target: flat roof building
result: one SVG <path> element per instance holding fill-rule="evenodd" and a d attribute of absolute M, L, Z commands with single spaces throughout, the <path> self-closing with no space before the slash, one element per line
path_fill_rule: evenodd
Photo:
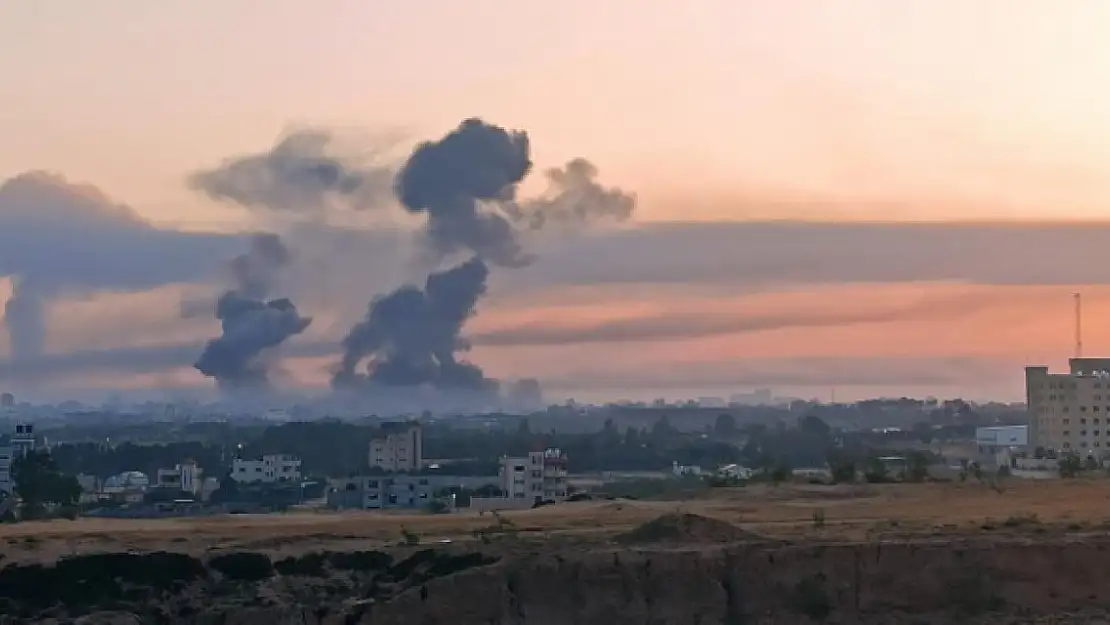
<path fill-rule="evenodd" d="M 1028 447 L 1061 453 L 1075 453 L 1083 456 L 1102 457 L 1110 453 L 1110 358 L 1074 358 L 1069 360 L 1069 371 L 1065 373 L 1050 373 L 1047 366 L 1030 366 L 1025 368 L 1028 418 Z"/>

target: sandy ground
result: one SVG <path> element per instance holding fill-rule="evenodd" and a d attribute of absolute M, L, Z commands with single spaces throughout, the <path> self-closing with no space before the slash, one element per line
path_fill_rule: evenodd
<path fill-rule="evenodd" d="M 699 498 L 680 501 L 616 501 L 571 503 L 500 514 L 515 526 L 521 537 L 588 543 L 600 541 L 666 513 L 679 511 L 720 518 L 767 537 L 791 540 L 893 540 L 914 537 L 976 534 L 1110 532 L 1110 479 L 1031 481 L 1011 479 L 997 487 L 976 483 L 953 483 L 825 486 L 809 485 L 757 486 L 714 490 Z M 98 551 L 167 549 L 195 553 L 216 549 L 248 549 L 277 553 L 324 549 L 367 549 L 400 541 L 403 529 L 420 535 L 422 543 L 475 540 L 473 532 L 497 523 L 492 514 L 461 513 L 444 516 L 424 513 L 324 512 L 300 511 L 281 514 L 145 520 L 101 519 L 60 520 L 0 525 L 0 554 L 7 560 L 48 560 L 70 554 Z"/>

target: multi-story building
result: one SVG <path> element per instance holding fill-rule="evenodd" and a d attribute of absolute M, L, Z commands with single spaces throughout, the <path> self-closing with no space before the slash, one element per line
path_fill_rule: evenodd
<path fill-rule="evenodd" d="M 18 458 L 30 452 L 34 451 L 36 446 L 35 441 L 34 429 L 33 424 L 17 423 L 12 434 L 6 437 L 6 441 L 0 447 L 0 493 L 11 495 L 14 491 L 14 481 L 11 473 L 12 463 Z"/>
<path fill-rule="evenodd" d="M 1029 448 L 1096 457 L 1110 455 L 1110 358 L 1074 358 L 1069 360 L 1070 371 L 1066 373 L 1049 373 L 1047 366 L 1026 366 L 1026 380 L 1028 423 L 1028 444 Z"/>
<path fill-rule="evenodd" d="M 550 448 L 543 451 L 531 452 L 524 458 L 502 457 L 500 470 L 501 486 L 504 496 L 509 499 L 524 499 L 537 502 L 546 501 L 560 502 L 567 497 L 567 457 L 560 449 Z"/>
<path fill-rule="evenodd" d="M 391 473 L 413 471 L 419 471 L 424 467 L 423 458 L 422 429 L 419 423 L 414 421 L 384 423 L 377 434 L 370 440 L 368 462 L 370 468 Z"/>
<path fill-rule="evenodd" d="M 342 508 L 357 508 L 370 510 L 392 508 L 411 508 L 425 506 L 431 502 L 434 488 L 426 476 L 392 475 L 390 476 L 366 476 L 343 479 L 338 482 L 328 496 L 330 506 Z"/>
<path fill-rule="evenodd" d="M 194 494 L 199 493 L 202 485 L 202 471 L 197 465 L 195 461 L 188 460 L 170 469 L 157 469 L 155 484 L 157 488 L 174 489 L 184 492 Z"/>
<path fill-rule="evenodd" d="M 263 455 L 261 459 L 247 459 L 237 458 L 233 460 L 231 476 L 237 483 L 275 483 L 301 481 L 301 460 L 291 455 L 279 454 Z"/>

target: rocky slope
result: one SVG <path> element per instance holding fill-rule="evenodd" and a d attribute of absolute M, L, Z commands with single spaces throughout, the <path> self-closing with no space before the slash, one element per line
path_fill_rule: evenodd
<path fill-rule="evenodd" d="M 224 553 L 205 559 L 175 553 L 87 555 L 65 559 L 52 566 L 10 564 L 0 570 L 0 622 L 296 624 L 453 625 L 681 624 L 834 623 L 1105 623 L 1110 604 L 1110 537 L 1089 537 L 1083 540 L 982 540 L 852 544 L 777 544 L 715 531 L 709 543 L 694 544 L 670 533 L 659 543 L 646 531 L 615 544 L 562 549 L 506 539 L 469 547 L 305 554 L 281 558 L 259 553 Z"/>

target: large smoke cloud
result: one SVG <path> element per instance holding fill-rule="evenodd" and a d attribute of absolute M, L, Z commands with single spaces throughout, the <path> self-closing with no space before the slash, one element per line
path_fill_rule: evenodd
<path fill-rule="evenodd" d="M 617 189 L 605 189 L 596 183 L 597 168 L 584 159 L 574 159 L 565 168 L 548 170 L 549 194 L 526 202 L 517 201 L 517 186 L 532 169 L 528 135 L 522 131 L 510 131 L 475 118 L 467 119 L 440 140 L 419 143 L 398 173 L 393 187 L 402 206 L 411 213 L 427 215 L 424 234 L 433 251 L 443 257 L 466 251 L 473 257 L 454 268 L 430 274 L 423 289 L 408 285 L 372 302 L 365 318 L 352 329 L 344 341 L 344 355 L 333 381 L 336 386 L 407 387 L 420 386 L 488 392 L 498 387 L 476 364 L 457 360 L 456 353 L 470 347 L 460 332 L 486 290 L 487 262 L 507 267 L 520 267 L 534 260 L 520 241 L 520 229 L 539 229 L 550 221 L 582 223 L 603 215 L 625 220 L 632 212 L 636 198 Z M 369 358 L 366 375 L 358 372 L 359 363 Z"/>
<path fill-rule="evenodd" d="M 188 185 L 216 200 L 233 202 L 248 207 L 293 212 L 325 211 L 337 200 L 357 208 L 370 207 L 389 197 L 393 171 L 375 154 L 361 158 L 344 158 L 333 154 L 334 134 L 324 129 L 302 129 L 286 135 L 268 152 L 231 158 L 215 168 L 195 172 L 188 177 Z"/>
<path fill-rule="evenodd" d="M 268 364 L 264 352 L 277 347 L 293 336 L 301 333 L 312 323 L 310 318 L 301 316 L 290 300 L 286 298 L 267 300 L 278 272 L 290 262 L 290 252 L 276 235 L 264 234 L 253 238 L 250 251 L 237 257 L 231 262 L 232 273 L 236 281 L 236 288 L 224 293 L 216 303 L 216 316 L 221 321 L 222 335 L 209 342 L 194 366 L 204 375 L 214 378 L 222 389 L 263 389 L 268 387 Z"/>
<path fill-rule="evenodd" d="M 344 355 L 334 383 L 341 388 L 367 382 L 378 386 L 407 387 L 426 385 L 442 389 L 495 390 L 498 384 L 486 377 L 480 368 L 468 362 L 458 360 L 455 354 L 470 347 L 459 335 L 465 321 L 474 314 L 477 301 L 485 292 L 489 270 L 484 262 L 475 257 L 456 267 L 429 275 L 423 290 L 415 286 L 406 286 L 373 301 L 364 320 L 353 327 L 343 342 Z M 371 359 L 367 374 L 359 374 L 355 368 L 366 358 Z"/>
<path fill-rule="evenodd" d="M 103 290 L 141 290 L 172 283 L 205 280 L 215 275 L 219 264 L 212 259 L 225 258 L 242 246 L 242 237 L 204 233 L 187 233 L 159 228 L 147 222 L 129 207 L 115 203 L 93 186 L 68 183 L 63 177 L 33 170 L 11 178 L 0 184 L 0 275 L 13 277 L 14 293 L 5 306 L 4 319 L 14 359 L 25 363 L 42 357 L 47 335 L 46 312 L 52 299 L 60 295 L 82 295 Z"/>

